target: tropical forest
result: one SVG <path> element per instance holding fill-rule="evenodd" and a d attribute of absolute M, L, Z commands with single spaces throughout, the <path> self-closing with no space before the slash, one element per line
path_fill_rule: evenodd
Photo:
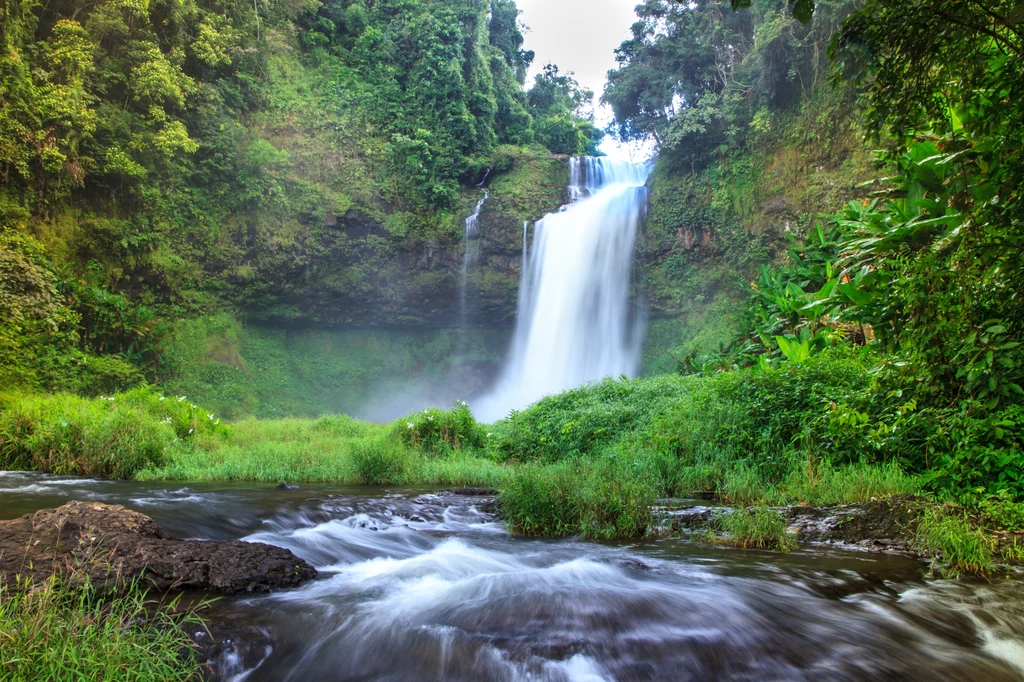
<path fill-rule="evenodd" d="M 681 680 L 934 680 L 998 682 L 1024 680 L 1024 1 L 1013 0 L 335 0 L 0 0 L 0 680 L 30 681 Z"/>

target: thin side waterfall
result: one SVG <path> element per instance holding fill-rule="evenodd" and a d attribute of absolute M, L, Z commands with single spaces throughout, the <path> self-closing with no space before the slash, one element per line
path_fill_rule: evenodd
<path fill-rule="evenodd" d="M 543 397 L 609 376 L 636 374 L 644 329 L 630 308 L 630 276 L 638 224 L 646 206 L 646 182 L 650 165 L 587 157 L 570 159 L 569 205 L 537 222 L 521 280 L 516 329 L 505 366 L 493 392 L 476 401 L 473 409 L 484 422 L 496 420 Z"/>
<path fill-rule="evenodd" d="M 472 214 L 466 218 L 464 233 L 464 249 L 459 296 L 459 325 L 460 329 L 465 329 L 467 321 L 467 297 L 466 293 L 469 268 L 472 258 L 476 255 L 471 247 L 470 240 L 474 238 L 478 230 L 479 224 L 479 217 L 484 204 L 489 197 L 489 190 L 484 190 L 484 195 L 476 205 Z"/>
<path fill-rule="evenodd" d="M 527 239 L 528 221 L 524 221 L 523 226 L 522 249 L 522 272 L 524 272 L 527 264 L 527 257 L 528 253 L 527 244 Z"/>

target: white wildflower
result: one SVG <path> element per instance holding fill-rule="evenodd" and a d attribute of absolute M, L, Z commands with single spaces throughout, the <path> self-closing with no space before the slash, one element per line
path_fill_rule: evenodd
<path fill-rule="evenodd" d="M 414 423 L 410 422 L 407 422 L 407 428 L 410 429 L 410 430 L 414 428 Z"/>
<path fill-rule="evenodd" d="M 491 431 L 490 433 L 489 431 L 486 435 L 487 438 L 490 438 L 492 435 Z"/>
<path fill-rule="evenodd" d="M 190 428 L 188 433 L 191 434 L 193 433 L 194 429 Z"/>
<path fill-rule="evenodd" d="M 165 400 L 165 396 L 160 396 L 159 399 L 161 402 Z"/>
<path fill-rule="evenodd" d="M 179 403 L 184 401 L 187 398 L 184 396 L 179 396 L 177 399 Z"/>
<path fill-rule="evenodd" d="M 433 416 L 428 416 L 428 421 L 431 422 L 433 421 Z"/>

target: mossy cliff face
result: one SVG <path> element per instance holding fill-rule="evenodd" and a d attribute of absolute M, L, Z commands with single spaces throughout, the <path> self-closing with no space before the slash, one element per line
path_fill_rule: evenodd
<path fill-rule="evenodd" d="M 476 236 L 466 245 L 464 234 L 465 219 L 484 195 L 484 188 L 464 188 L 456 208 L 433 230 L 408 233 L 403 227 L 417 218 L 381 203 L 376 210 L 360 206 L 340 212 L 324 210 L 306 220 L 296 220 L 286 243 L 278 225 L 269 241 L 235 233 L 240 242 L 235 261 L 223 264 L 223 275 L 229 286 L 228 292 L 248 320 L 277 324 L 293 322 L 326 326 L 450 326 L 458 323 L 464 249 L 471 249 L 466 294 L 472 324 L 505 325 L 514 321 L 521 264 L 523 221 L 533 222 L 564 203 L 568 172 L 567 157 L 551 155 L 540 149 L 508 148 L 500 149 L 487 182 L 489 197 L 482 207 Z"/>

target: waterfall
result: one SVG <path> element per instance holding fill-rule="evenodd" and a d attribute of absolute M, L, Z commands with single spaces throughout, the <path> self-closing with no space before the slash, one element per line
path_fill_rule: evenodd
<path fill-rule="evenodd" d="M 473 411 L 486 422 L 504 417 L 510 410 L 522 408 L 542 397 L 609 376 L 632 375 L 637 371 L 642 332 L 630 311 L 630 278 L 637 227 L 646 205 L 646 181 L 650 165 L 590 157 L 570 159 L 569 205 L 537 222 L 521 280 L 516 328 L 506 364 L 493 392 L 477 401 Z"/>
<path fill-rule="evenodd" d="M 524 272 L 527 264 L 527 257 L 528 253 L 527 244 L 527 239 L 528 221 L 524 221 L 523 224 L 522 249 L 522 272 Z"/>
<path fill-rule="evenodd" d="M 467 300 L 466 293 L 469 268 L 472 256 L 477 255 L 471 250 L 470 240 L 474 238 L 479 226 L 479 218 L 483 205 L 489 197 L 489 190 L 484 190 L 484 195 L 476 205 L 472 214 L 465 219 L 464 232 L 464 249 L 459 296 L 459 328 L 464 330 L 467 323 Z"/>

